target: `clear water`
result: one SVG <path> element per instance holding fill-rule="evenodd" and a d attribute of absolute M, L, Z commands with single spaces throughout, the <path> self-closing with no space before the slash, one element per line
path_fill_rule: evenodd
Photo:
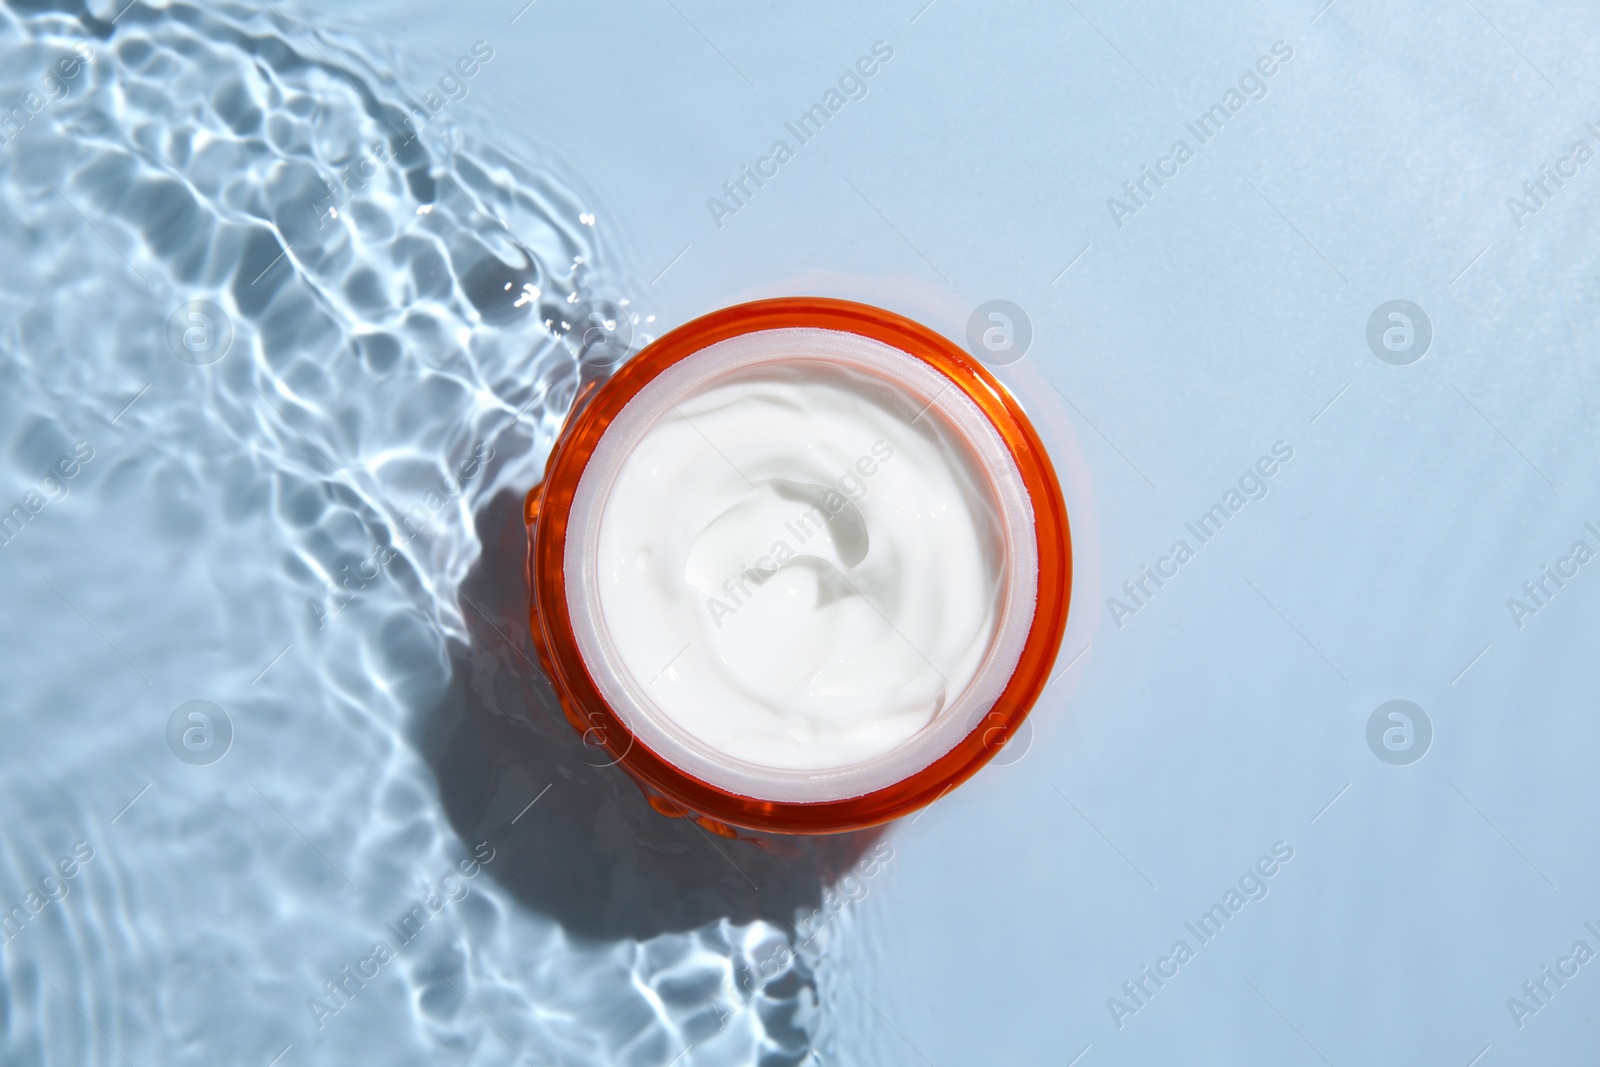
<path fill-rule="evenodd" d="M 0 18 L 0 99 L 30 111 L 0 154 L 0 348 L 7 506 L 18 502 L 0 557 L 7 590 L 0 900 L 21 907 L 2 952 L 0 1063 L 43 1063 L 477 1063 L 796 1063 L 805 1055 L 816 986 L 786 920 L 819 891 L 823 852 L 725 857 L 696 829 L 657 817 L 620 773 L 590 768 L 529 662 L 519 506 L 582 375 L 564 329 L 583 300 L 618 300 L 641 340 L 652 327 L 630 304 L 586 200 L 542 165 L 493 150 L 443 113 L 420 124 L 378 55 L 265 10 L 228 5 L 132 7 L 117 22 L 14 4 Z M 54 866 L 78 845 L 89 858 L 66 879 Z"/>
<path fill-rule="evenodd" d="M 1581 140 L 1600 150 L 1600 42 L 1591 5 L 1285 0 L 1132 6 L 1111 1 L 780 5 L 359 0 L 323 11 L 303 3 L 42 4 L 0 3 L 0 525 L 0 1022 L 0 1064 L 940 1064 L 1589 1064 L 1600 1047 L 1595 963 L 1534 1001 L 1525 988 L 1600 930 L 1600 865 L 1588 844 L 1599 799 L 1593 563 L 1518 618 L 1507 605 L 1582 540 L 1600 550 L 1595 473 L 1598 160 L 1518 214 L 1506 205 Z M 976 306 L 999 297 L 1032 317 L 1032 347 L 998 372 L 1029 409 L 1061 474 L 1073 520 L 1077 587 L 1060 670 L 1014 750 L 929 810 L 878 835 L 823 842 L 723 842 L 653 813 L 621 774 L 592 766 L 528 659 L 519 508 L 580 381 L 595 374 L 563 336 L 581 304 L 615 303 L 634 340 L 742 298 L 813 292 L 883 303 L 960 339 Z M 1281 40 L 1295 55 L 1130 216 L 1107 207 Z M 1295 454 L 1130 617 L 1111 603 L 1241 479 L 1282 440 Z M 894 54 L 731 214 L 707 206 L 877 43 Z M 1383 345 L 1384 309 L 1399 299 L 1423 308 L 1432 334 L 1416 362 Z M 1238 886 L 1241 906 L 1215 938 L 1188 930 Z M 1395 699 L 1424 712 L 1430 732 L 1388 735 Z M 440 83 L 480 39 L 495 55 Z M 1194 953 L 1159 987 L 1179 939 Z"/>

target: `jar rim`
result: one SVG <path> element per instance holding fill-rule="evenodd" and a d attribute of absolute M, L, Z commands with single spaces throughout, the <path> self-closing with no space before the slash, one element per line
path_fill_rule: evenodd
<path fill-rule="evenodd" d="M 1045 686 L 1064 633 L 1070 597 L 1071 549 L 1065 502 L 1050 459 L 1021 406 L 991 373 L 948 339 L 894 312 L 834 298 L 774 298 L 729 307 L 692 320 L 650 343 L 582 402 L 552 449 L 544 481 L 528 494 L 530 627 L 543 664 L 569 721 L 644 785 L 691 812 L 748 829 L 790 833 L 831 833 L 863 828 L 898 818 L 932 802 L 978 771 L 1018 729 Z M 797 328 L 831 330 L 877 341 L 932 368 L 978 410 L 1008 450 L 1031 506 L 1036 578 L 1031 620 L 1013 669 L 985 714 L 948 749 L 913 773 L 857 795 L 825 800 L 774 800 L 750 796 L 715 785 L 687 771 L 646 745 L 607 701 L 582 652 L 571 614 L 567 543 L 578 485 L 612 423 L 631 401 L 668 369 L 723 341 L 759 332 Z"/>

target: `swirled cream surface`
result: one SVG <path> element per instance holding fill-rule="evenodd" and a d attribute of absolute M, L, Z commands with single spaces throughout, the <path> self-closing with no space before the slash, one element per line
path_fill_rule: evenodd
<path fill-rule="evenodd" d="M 892 750 L 929 724 L 978 673 L 997 627 L 1003 583 L 1004 542 L 984 475 L 955 433 L 917 409 L 928 404 L 857 368 L 811 360 L 771 364 L 730 374 L 671 404 L 633 445 L 617 471 L 599 521 L 595 580 L 610 645 L 652 704 L 684 732 L 726 756 L 766 768 L 819 771 L 855 765 Z"/>

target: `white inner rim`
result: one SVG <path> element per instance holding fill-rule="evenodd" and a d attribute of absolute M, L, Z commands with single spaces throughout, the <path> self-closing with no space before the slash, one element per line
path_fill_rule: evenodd
<path fill-rule="evenodd" d="M 569 515 L 563 554 L 567 604 L 578 649 L 604 700 L 641 743 L 681 770 L 709 784 L 738 795 L 775 802 L 825 802 L 865 795 L 910 777 L 943 756 L 981 723 L 1014 671 L 1032 624 L 1037 593 L 1038 567 L 1033 508 L 1017 464 L 995 428 L 966 394 L 930 365 L 898 349 L 858 334 L 813 328 L 764 330 L 724 340 L 674 364 L 632 398 L 604 432 L 581 475 Z M 869 372 L 904 391 L 911 418 L 938 418 L 966 443 L 979 468 L 985 472 L 999 510 L 1006 551 L 1003 606 L 987 658 L 966 688 L 930 723 L 892 751 L 854 765 L 817 772 L 767 768 L 730 757 L 690 735 L 658 708 L 613 646 L 601 609 L 595 568 L 601 519 L 622 463 L 651 426 L 680 401 L 730 373 L 764 364 L 821 360 Z"/>

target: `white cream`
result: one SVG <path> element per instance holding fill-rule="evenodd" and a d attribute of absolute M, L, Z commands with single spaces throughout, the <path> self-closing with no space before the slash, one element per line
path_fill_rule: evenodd
<path fill-rule="evenodd" d="M 713 764 L 732 760 L 753 772 L 838 772 L 884 758 L 930 728 L 987 670 L 990 701 L 1014 662 L 1033 603 L 1017 593 L 1016 563 L 1029 584 L 1037 575 L 1030 542 L 1015 553 L 1019 518 L 1032 525 L 1020 483 L 998 487 L 963 431 L 981 436 L 982 414 L 957 389 L 913 389 L 884 371 L 917 371 L 925 388 L 940 380 L 911 357 L 862 338 L 815 330 L 770 332 L 794 336 L 786 346 L 740 338 L 706 350 L 726 349 L 719 372 L 699 382 L 680 364 L 634 398 L 591 460 L 577 493 L 567 559 L 586 574 L 574 626 L 588 661 L 603 661 L 601 688 L 638 735 L 654 748 L 682 743 Z M 915 760 L 923 765 L 955 742 L 949 733 Z M 1005 646 L 996 660 L 997 637 L 1009 616 Z M 865 349 L 877 361 L 838 357 Z M 1007 616 L 1008 599 L 1026 601 Z M 998 440 L 982 442 L 991 460 Z"/>

